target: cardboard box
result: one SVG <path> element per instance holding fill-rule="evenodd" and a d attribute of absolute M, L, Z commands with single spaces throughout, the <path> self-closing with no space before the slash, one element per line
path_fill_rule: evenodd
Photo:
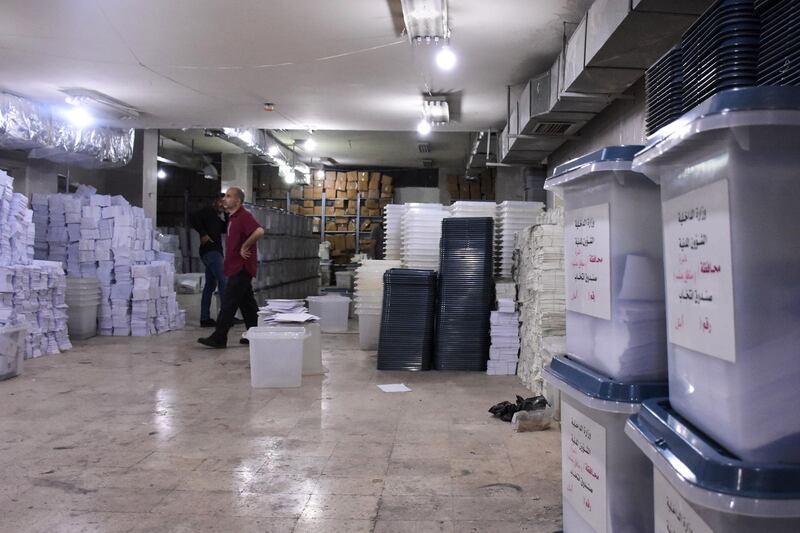
<path fill-rule="evenodd" d="M 335 181 L 335 186 L 336 190 L 346 190 L 346 182 L 347 182 L 345 173 L 337 173 L 337 177 Z"/>
<path fill-rule="evenodd" d="M 480 198 L 480 183 L 477 181 L 471 181 L 470 184 L 469 188 L 470 194 L 470 198 L 474 200 L 479 200 Z"/>
<path fill-rule="evenodd" d="M 360 211 L 360 213 L 361 217 L 365 217 L 369 216 L 369 209 L 362 205 Z"/>
<path fill-rule="evenodd" d="M 322 198 L 323 189 L 320 187 L 314 187 L 313 190 L 313 196 L 312 196 L 314 200 L 321 200 Z"/>
<path fill-rule="evenodd" d="M 348 224 L 348 231 L 352 231 L 355 232 L 356 227 L 356 223 L 355 219 L 351 219 L 349 223 Z"/>
<path fill-rule="evenodd" d="M 355 216 L 357 213 L 357 208 L 353 202 L 352 205 L 347 208 L 346 210 L 346 214 L 351 216 Z"/>
<path fill-rule="evenodd" d="M 290 193 L 291 199 L 302 199 L 303 195 L 303 188 L 298 186 L 296 187 L 292 187 Z"/>
<path fill-rule="evenodd" d="M 351 172 L 347 172 L 347 182 L 358 182 L 358 172 L 356 171 L 349 171 Z"/>
<path fill-rule="evenodd" d="M 380 198 L 380 190 L 378 189 L 370 189 L 367 194 L 367 198 L 376 200 Z"/>
<path fill-rule="evenodd" d="M 337 235 L 334 237 L 335 241 L 335 248 L 338 250 L 345 250 L 346 248 L 346 240 L 344 235 Z"/>
<path fill-rule="evenodd" d="M 339 223 L 335 224 L 336 230 L 337 231 L 348 231 L 348 225 L 347 223 L 341 224 L 337 224 Z"/>
<path fill-rule="evenodd" d="M 393 194 L 393 186 L 390 184 L 383 184 L 381 188 L 381 193 L 384 194 Z"/>
<path fill-rule="evenodd" d="M 335 189 L 336 183 L 335 173 L 332 173 L 335 175 L 331 178 L 326 178 L 324 181 L 324 188 L 327 189 Z"/>
<path fill-rule="evenodd" d="M 336 217 L 335 221 L 337 225 L 338 224 L 344 224 L 346 225 L 349 221 L 350 219 L 347 217 Z"/>
<path fill-rule="evenodd" d="M 326 222 L 326 231 L 337 231 L 337 224 L 334 222 Z"/>
<path fill-rule="evenodd" d="M 303 208 L 299 205 L 295 204 L 290 206 L 290 212 L 296 214 L 301 214 Z"/>
<path fill-rule="evenodd" d="M 335 208 L 333 214 L 338 217 L 341 216 L 346 216 L 347 213 L 345 209 L 341 208 Z"/>
<path fill-rule="evenodd" d="M 345 241 L 345 249 L 350 250 L 354 250 L 355 248 L 355 235 L 347 235 Z"/>
<path fill-rule="evenodd" d="M 314 209 L 313 207 L 303 207 L 302 212 L 303 215 L 310 216 L 315 214 Z"/>
<path fill-rule="evenodd" d="M 356 181 L 348 181 L 347 184 L 346 190 L 349 191 L 358 191 L 358 182 Z"/>
<path fill-rule="evenodd" d="M 379 209 L 368 209 L 368 216 L 380 216 L 381 212 L 382 211 L 378 208 Z"/>
<path fill-rule="evenodd" d="M 336 240 L 335 236 L 334 236 L 330 235 L 332 236 L 327 236 L 325 237 L 325 241 L 329 242 L 331 244 L 331 248 L 334 249 L 335 248 Z"/>
<path fill-rule="evenodd" d="M 394 196 L 390 193 L 381 193 L 380 199 L 390 199 Z"/>
<path fill-rule="evenodd" d="M 372 220 L 363 220 L 361 224 L 361 232 L 371 231 L 372 224 Z"/>
<path fill-rule="evenodd" d="M 381 185 L 384 186 L 389 185 L 390 187 L 393 183 L 393 178 L 390 176 L 386 175 L 382 175 L 381 181 Z"/>
<path fill-rule="evenodd" d="M 320 206 L 315 206 L 313 209 L 313 214 L 316 216 L 321 216 L 322 214 L 322 207 Z"/>
<path fill-rule="evenodd" d="M 358 190 L 365 192 L 369 189 L 369 172 L 358 172 Z"/>
<path fill-rule="evenodd" d="M 338 190 L 336 193 L 336 199 L 343 199 L 343 200 L 348 198 L 348 195 L 346 191 L 344 190 Z"/>
<path fill-rule="evenodd" d="M 335 216 L 335 209 L 333 206 L 327 207 L 327 205 L 325 210 L 326 216 Z"/>
<path fill-rule="evenodd" d="M 333 171 L 326 171 L 325 174 L 325 180 L 328 181 L 328 180 L 335 181 L 337 174 L 337 172 Z"/>
<path fill-rule="evenodd" d="M 357 200 L 358 195 L 358 191 L 356 190 L 351 190 L 347 191 L 347 198 L 350 200 Z"/>
<path fill-rule="evenodd" d="M 378 209 L 379 207 L 379 203 L 378 199 L 369 199 L 365 200 L 364 205 L 369 209 Z"/>
<path fill-rule="evenodd" d="M 386 205 L 392 204 L 392 199 L 390 198 L 381 198 L 380 200 L 380 204 L 382 210 Z"/>
<path fill-rule="evenodd" d="M 345 200 L 343 199 L 335 199 L 334 202 L 334 207 L 337 208 L 345 208 Z"/>
<path fill-rule="evenodd" d="M 370 173 L 369 185 L 368 190 L 380 190 L 381 174 L 376 172 L 372 172 L 374 173 Z"/>
<path fill-rule="evenodd" d="M 304 200 L 303 203 L 303 207 L 306 208 L 313 208 L 314 206 L 314 200 Z"/>

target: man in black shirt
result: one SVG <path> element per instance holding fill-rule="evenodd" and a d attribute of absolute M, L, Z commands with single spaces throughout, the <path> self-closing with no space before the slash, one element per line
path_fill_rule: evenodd
<path fill-rule="evenodd" d="M 218 287 L 221 297 L 225 288 L 226 280 L 223 270 L 223 258 L 222 235 L 227 232 L 228 215 L 224 211 L 221 194 L 211 206 L 207 206 L 192 214 L 191 219 L 192 228 L 200 234 L 200 257 L 206 268 L 206 280 L 203 291 L 201 303 L 201 327 L 216 327 L 216 321 L 210 317 L 210 306 L 214 291 Z"/>
<path fill-rule="evenodd" d="M 373 222 L 370 236 L 370 240 L 367 252 L 370 258 L 375 259 L 382 260 L 384 253 L 384 238 L 383 229 L 381 221 L 377 220 Z"/>

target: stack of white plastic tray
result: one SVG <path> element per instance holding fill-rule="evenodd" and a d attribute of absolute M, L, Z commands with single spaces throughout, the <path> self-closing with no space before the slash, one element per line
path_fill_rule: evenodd
<path fill-rule="evenodd" d="M 514 245 L 516 236 L 519 231 L 534 224 L 537 218 L 543 212 L 544 204 L 540 202 L 506 201 L 498 205 L 495 223 L 495 275 L 501 277 L 511 277 Z"/>
<path fill-rule="evenodd" d="M 402 204 L 389 204 L 384 209 L 384 258 L 388 260 L 401 260 L 403 251 L 402 244 L 402 219 L 406 209 L 406 205 Z"/>
<path fill-rule="evenodd" d="M 407 268 L 439 271 L 439 256 L 442 220 L 451 215 L 441 204 L 406 203 L 407 209 L 403 217 L 402 234 L 403 244 L 402 267 Z"/>
<path fill-rule="evenodd" d="M 401 260 L 364 260 L 356 271 L 355 276 L 355 312 L 359 320 L 359 342 L 362 350 L 375 350 L 378 346 L 383 298 L 383 276 L 386 270 L 401 267 Z"/>
<path fill-rule="evenodd" d="M 489 217 L 494 219 L 496 215 L 497 207 L 496 203 L 489 201 L 457 201 L 450 206 L 450 211 L 453 217 Z"/>

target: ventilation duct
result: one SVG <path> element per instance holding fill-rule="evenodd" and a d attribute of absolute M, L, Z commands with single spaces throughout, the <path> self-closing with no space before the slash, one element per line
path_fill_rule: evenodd
<path fill-rule="evenodd" d="M 79 128 L 67 122 L 53 113 L 50 108 L 15 95 L 0 92 L 0 148 L 16 150 L 29 150 L 29 157 L 73 165 L 85 168 L 110 168 L 124 166 L 132 159 L 134 146 L 134 130 L 105 127 L 93 127 Z"/>
<path fill-rule="evenodd" d="M 501 163 L 516 165 L 538 165 L 641 77 L 646 69 L 672 47 L 686 30 L 714 0 L 595 0 L 549 71 L 532 79 L 524 86 L 519 98 L 509 104 L 507 125 L 498 137 L 497 146 Z"/>

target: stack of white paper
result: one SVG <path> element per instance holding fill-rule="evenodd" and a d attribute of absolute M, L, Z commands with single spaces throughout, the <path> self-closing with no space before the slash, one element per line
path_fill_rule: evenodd
<path fill-rule="evenodd" d="M 60 263 L 34 260 L 35 252 L 48 249 L 46 223 L 43 227 L 43 237 L 38 241 L 33 213 L 28 207 L 28 198 L 13 191 L 13 179 L 0 170 L 0 326 L 22 324 L 27 325 L 28 333 L 25 343 L 25 358 L 57 353 L 71 348 L 67 333 L 67 318 L 64 300 L 66 284 L 64 272 Z M 66 235 L 56 234 L 58 243 L 66 243 Z M 66 221 L 63 211 L 57 209 L 57 217 Z M 37 203 L 47 205 L 47 200 L 37 196 Z"/>
<path fill-rule="evenodd" d="M 150 335 L 184 327 L 186 315 L 178 308 L 174 284 L 174 256 L 160 252 L 159 242 L 155 239 L 152 221 L 145 217 L 143 209 L 132 206 L 121 196 L 98 195 L 94 188 L 81 186 L 73 195 L 36 195 L 33 204 L 35 225 L 41 229 L 46 222 L 45 239 L 35 242 L 36 253 L 65 265 L 68 276 L 99 279 L 101 301 L 98 311 L 98 334 L 107 336 Z M 148 267 L 143 270 L 131 270 L 141 266 Z"/>
<path fill-rule="evenodd" d="M 519 316 L 516 309 L 516 302 L 512 299 L 502 298 L 497 300 L 497 310 L 492 312 L 490 318 L 490 334 L 491 338 L 490 359 L 487 364 L 487 373 L 491 375 L 516 375 L 516 370 L 520 345 L 519 334 Z"/>
<path fill-rule="evenodd" d="M 518 300 L 521 310 L 521 347 L 518 374 L 524 383 L 536 394 L 543 394 L 544 388 L 541 371 L 558 351 L 563 350 L 566 324 L 563 239 L 563 210 L 557 209 L 541 214 L 534 226 L 520 231 L 514 251 L 515 259 L 514 272 L 518 287 Z"/>

